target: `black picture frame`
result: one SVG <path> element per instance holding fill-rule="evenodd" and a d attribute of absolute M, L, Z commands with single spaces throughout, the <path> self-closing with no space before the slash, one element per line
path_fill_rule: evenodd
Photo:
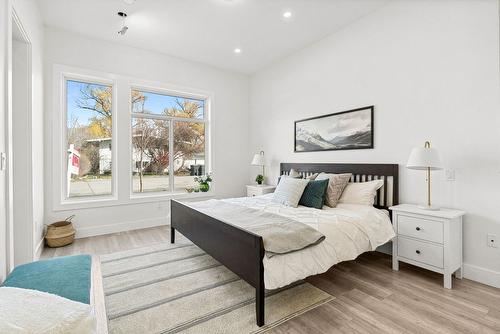
<path fill-rule="evenodd" d="M 374 149 L 374 105 L 370 106 L 348 110 L 319 116 L 312 117 L 295 121 L 294 124 L 294 152 L 297 153 L 313 152 L 326 151 L 346 150 L 367 149 Z M 350 145 L 346 144 L 340 147 L 325 148 L 313 149 L 297 149 L 297 127 L 298 123 L 306 122 L 315 120 L 323 118 L 330 118 L 351 113 L 363 112 L 364 111 L 369 111 L 370 117 L 369 144 L 365 145 L 359 145 L 354 143 Z"/>

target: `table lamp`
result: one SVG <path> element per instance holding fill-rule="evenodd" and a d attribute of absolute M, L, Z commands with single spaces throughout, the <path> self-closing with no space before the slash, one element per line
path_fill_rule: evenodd
<path fill-rule="evenodd" d="M 420 208 L 428 210 L 439 210 L 439 208 L 432 206 L 431 201 L 431 170 L 438 170 L 442 169 L 441 159 L 439 153 L 436 149 L 432 148 L 430 142 L 426 141 L 423 147 L 414 148 L 412 150 L 406 166 L 408 169 L 419 170 L 427 170 L 427 205 L 420 206 Z"/>
<path fill-rule="evenodd" d="M 265 164 L 264 151 L 260 151 L 260 153 L 258 153 L 254 154 L 254 156 L 251 162 L 251 165 L 258 166 L 262 166 L 262 183 L 264 180 Z"/>

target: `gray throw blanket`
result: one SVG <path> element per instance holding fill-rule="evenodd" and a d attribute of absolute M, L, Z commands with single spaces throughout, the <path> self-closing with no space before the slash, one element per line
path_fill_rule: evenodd
<path fill-rule="evenodd" d="M 284 254 L 296 251 L 318 244 L 324 240 L 325 236 L 314 228 L 302 223 L 282 216 L 242 206 L 232 204 L 218 200 L 206 200 L 208 201 L 185 203 L 185 204 L 205 214 L 229 224 L 239 227 L 254 233 L 262 237 L 266 254 L 268 258 L 278 254 Z"/>

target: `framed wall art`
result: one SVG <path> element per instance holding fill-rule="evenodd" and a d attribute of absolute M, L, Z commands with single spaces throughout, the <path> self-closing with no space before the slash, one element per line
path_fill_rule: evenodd
<path fill-rule="evenodd" d="M 338 150 L 365 149 L 370 149 L 374 147 L 374 129 L 373 125 L 374 111 L 374 106 L 370 106 L 361 108 L 325 115 L 295 121 L 294 152 L 308 152 Z"/>

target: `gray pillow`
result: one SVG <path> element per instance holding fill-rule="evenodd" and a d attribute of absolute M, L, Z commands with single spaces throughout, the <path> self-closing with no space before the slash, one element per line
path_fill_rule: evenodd
<path fill-rule="evenodd" d="M 278 203 L 283 204 L 287 206 L 293 207 L 297 207 L 300 199 L 309 180 L 305 179 L 299 179 L 290 177 L 282 176 L 280 181 L 273 195 L 272 201 Z"/>
<path fill-rule="evenodd" d="M 352 176 L 352 173 L 338 174 L 334 174 L 320 173 L 316 178 L 316 180 L 320 180 L 329 179 L 329 182 L 326 194 L 325 201 L 325 205 L 332 207 L 336 207 L 336 206 L 344 190 Z"/>

